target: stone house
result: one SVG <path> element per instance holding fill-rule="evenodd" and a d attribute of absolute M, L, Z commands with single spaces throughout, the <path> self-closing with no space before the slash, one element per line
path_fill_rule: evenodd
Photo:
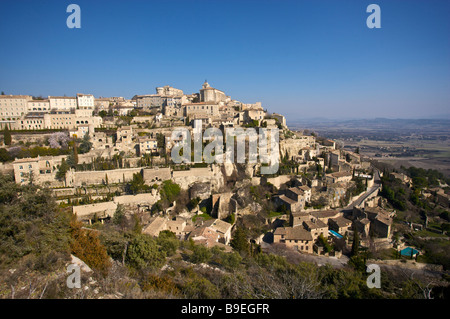
<path fill-rule="evenodd" d="M 278 195 L 274 197 L 274 200 L 277 205 L 285 205 L 286 209 L 290 211 L 291 212 L 296 212 L 300 211 L 303 207 L 302 203 L 300 202 L 298 202 L 290 198 L 285 195 Z"/>
<path fill-rule="evenodd" d="M 303 222 L 303 226 L 307 231 L 311 233 L 313 240 L 315 240 L 321 235 L 325 238 L 329 237 L 328 236 L 328 225 L 320 220 L 321 219 L 318 219 L 313 222 L 314 221 L 308 220 Z"/>
<path fill-rule="evenodd" d="M 328 222 L 329 228 L 335 231 L 340 234 L 345 234 L 350 229 L 352 225 L 352 221 L 342 216 L 338 216 L 340 217 L 332 218 L 328 219 Z"/>
<path fill-rule="evenodd" d="M 288 247 L 293 248 L 301 252 L 309 253 L 313 253 L 313 238 L 310 232 L 306 230 L 302 227 L 279 227 L 275 230 L 274 234 L 274 243 L 283 243 Z"/>
<path fill-rule="evenodd" d="M 343 183 L 347 183 L 351 181 L 352 179 L 352 172 L 342 171 L 344 172 L 336 172 L 328 174 L 325 175 L 327 183 L 333 184 L 334 183 L 342 182 Z"/>
<path fill-rule="evenodd" d="M 310 220 L 310 216 L 309 213 L 305 212 L 294 212 L 290 214 L 290 226 L 294 227 L 301 226 L 302 226 L 304 221 L 306 221 Z"/>
<path fill-rule="evenodd" d="M 395 211 L 388 211 L 380 207 L 368 207 L 360 208 L 354 207 L 353 209 L 352 216 L 354 220 L 358 220 L 367 219 L 370 221 L 370 232 L 382 238 L 386 238 L 390 237 L 391 227 Z"/>
<path fill-rule="evenodd" d="M 35 184 L 42 184 L 46 182 L 52 183 L 56 182 L 55 177 L 57 170 L 56 163 L 54 163 L 54 158 L 51 156 L 42 157 L 38 156 L 37 158 L 30 158 L 16 159 L 13 163 L 14 172 L 14 176 L 16 183 L 21 184 L 29 183 L 31 181 Z"/>
<path fill-rule="evenodd" d="M 188 237 L 193 239 L 195 241 L 203 244 L 210 247 L 220 244 L 224 245 L 228 245 L 230 241 L 231 237 L 231 233 L 232 225 L 228 223 L 218 219 L 213 219 L 205 222 L 200 226 L 191 231 Z"/>
<path fill-rule="evenodd" d="M 321 211 L 314 211 L 309 214 L 311 215 L 313 221 L 317 220 L 321 220 L 323 223 L 328 224 L 328 220 L 331 218 L 336 218 L 344 215 L 340 212 L 336 210 L 323 210 Z"/>

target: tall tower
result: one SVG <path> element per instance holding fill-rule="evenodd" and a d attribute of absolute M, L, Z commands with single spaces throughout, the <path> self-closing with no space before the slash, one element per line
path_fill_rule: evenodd
<path fill-rule="evenodd" d="M 205 81 L 202 86 L 203 89 L 207 88 L 211 87 L 210 86 L 206 79 L 205 80 Z"/>

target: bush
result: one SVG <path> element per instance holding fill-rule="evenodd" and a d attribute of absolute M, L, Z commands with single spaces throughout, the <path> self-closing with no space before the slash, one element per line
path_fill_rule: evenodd
<path fill-rule="evenodd" d="M 201 245 L 194 245 L 193 250 L 193 252 L 190 257 L 190 261 L 197 264 L 198 263 L 205 263 L 209 261 L 212 256 L 212 255 L 211 251 L 207 248 Z"/>
<path fill-rule="evenodd" d="M 170 180 L 167 180 L 162 183 L 161 196 L 161 198 L 166 200 L 169 202 L 173 202 L 179 194 L 181 192 L 181 188 L 178 184 L 174 183 Z"/>
<path fill-rule="evenodd" d="M 161 247 L 161 251 L 165 253 L 167 257 L 168 256 L 171 256 L 175 254 L 179 246 L 179 241 L 174 233 L 168 230 L 164 230 L 159 233 L 157 240 L 157 244 Z"/>
<path fill-rule="evenodd" d="M 139 234 L 134 237 L 130 242 L 127 250 L 126 261 L 130 266 L 137 269 L 150 268 L 159 268 L 164 264 L 165 260 L 165 253 L 161 251 L 157 245 L 155 240 L 149 236 L 143 234 Z"/>
<path fill-rule="evenodd" d="M 91 268 L 98 271 L 103 275 L 107 274 L 111 265 L 108 257 L 106 248 L 100 241 L 98 232 L 93 230 L 83 229 L 81 223 L 77 221 L 74 216 L 71 224 L 72 232 L 72 238 L 71 247 L 72 253 L 86 263 Z"/>
<path fill-rule="evenodd" d="M 210 281 L 205 278 L 199 276 L 194 274 L 194 278 L 187 280 L 183 286 L 182 290 L 186 298 L 191 299 L 189 298 L 204 299 L 215 299 L 220 298 L 220 292 L 217 287 L 210 282 Z"/>

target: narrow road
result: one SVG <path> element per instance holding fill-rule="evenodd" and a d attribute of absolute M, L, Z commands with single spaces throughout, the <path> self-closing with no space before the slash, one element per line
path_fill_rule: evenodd
<path fill-rule="evenodd" d="M 353 210 L 353 207 L 358 206 L 365 200 L 370 196 L 380 187 L 381 183 L 381 179 L 379 173 L 379 172 L 375 167 L 374 170 L 374 185 L 366 190 L 360 197 L 353 202 L 351 203 L 346 207 L 341 210 L 344 211 L 349 211 Z"/>

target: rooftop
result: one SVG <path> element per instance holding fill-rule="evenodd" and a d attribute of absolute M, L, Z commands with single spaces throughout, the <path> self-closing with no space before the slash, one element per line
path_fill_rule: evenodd
<path fill-rule="evenodd" d="M 292 187 L 288 189 L 290 191 L 298 195 L 303 195 L 304 193 L 303 189 L 301 189 L 298 187 Z"/>
<path fill-rule="evenodd" d="M 316 211 L 309 213 L 313 216 L 317 218 L 334 218 L 342 214 L 340 212 L 336 210 L 325 210 L 323 211 Z"/>
<path fill-rule="evenodd" d="M 330 219 L 333 220 L 338 226 L 339 227 L 344 227 L 349 225 L 353 222 L 352 221 L 348 219 L 343 217 L 344 216 L 338 216 L 340 217 Z"/>
<path fill-rule="evenodd" d="M 311 233 L 306 230 L 302 227 L 301 226 L 299 227 L 279 227 L 275 230 L 274 235 L 285 235 L 286 240 L 312 240 L 312 236 Z"/>
<path fill-rule="evenodd" d="M 329 175 L 335 177 L 343 177 L 352 176 L 352 173 L 350 172 L 343 171 L 341 172 L 335 172 L 327 175 Z"/>
<path fill-rule="evenodd" d="M 303 222 L 309 229 L 314 229 L 327 227 L 327 224 L 326 224 L 319 219 L 315 221 L 317 222 L 313 222 L 308 220 Z"/>
<path fill-rule="evenodd" d="M 284 195 L 280 195 L 279 198 L 281 200 L 289 204 L 295 204 L 298 202 L 291 199 Z"/>
<path fill-rule="evenodd" d="M 233 226 L 231 224 L 226 222 L 219 219 L 212 219 L 214 220 L 209 220 L 204 223 L 204 226 L 210 227 L 214 229 L 218 232 L 224 234 Z"/>
<path fill-rule="evenodd" d="M 165 219 L 161 217 L 157 216 L 148 226 L 144 228 L 143 233 L 148 234 L 152 236 L 158 236 L 159 232 L 164 224 L 166 223 L 166 219 Z"/>

